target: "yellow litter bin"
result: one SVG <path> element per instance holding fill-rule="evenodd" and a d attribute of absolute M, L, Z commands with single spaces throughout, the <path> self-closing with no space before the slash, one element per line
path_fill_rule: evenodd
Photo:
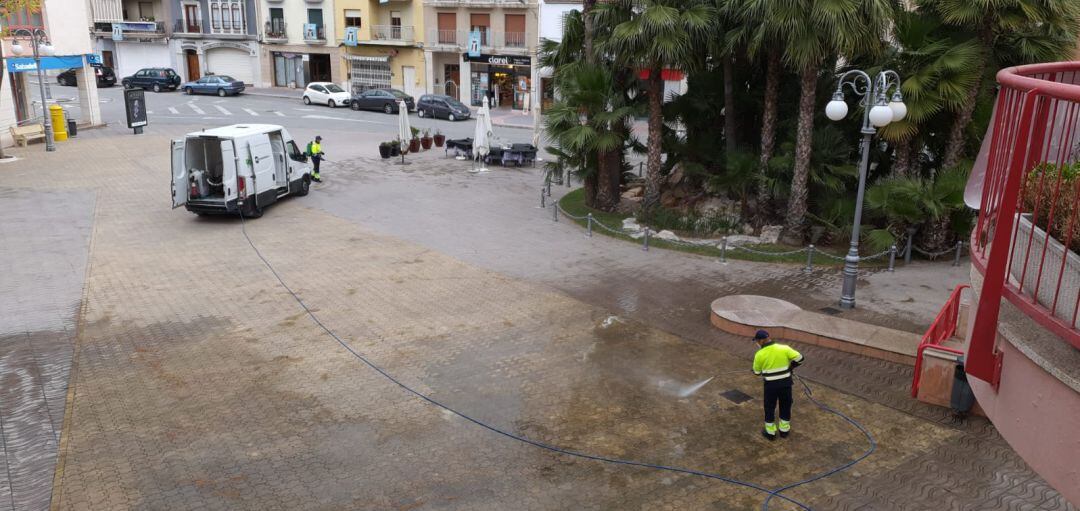
<path fill-rule="evenodd" d="M 65 141 L 68 137 L 66 129 L 66 123 L 62 107 L 58 105 L 50 105 L 49 108 L 54 138 L 54 141 Z"/>

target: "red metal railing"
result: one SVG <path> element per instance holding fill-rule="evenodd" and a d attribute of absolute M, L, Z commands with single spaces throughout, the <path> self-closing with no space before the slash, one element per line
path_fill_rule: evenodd
<path fill-rule="evenodd" d="M 924 351 L 929 348 L 957 355 L 965 355 L 962 350 L 941 345 L 941 343 L 951 338 L 955 335 L 957 327 L 962 293 L 964 289 L 968 289 L 970 285 L 964 284 L 956 287 L 923 337 L 918 347 L 911 390 L 912 397 L 917 397 L 918 392 L 921 381 L 921 373 Z"/>
<path fill-rule="evenodd" d="M 1001 70 L 997 76 L 1001 88 L 997 98 L 983 185 L 978 223 L 972 234 L 972 261 L 984 278 L 966 363 L 967 373 L 997 386 L 1001 357 L 995 346 L 1000 301 L 1003 297 L 1052 332 L 1075 347 L 1080 348 L 1080 331 L 1077 327 L 1077 317 L 1080 310 L 1080 256 L 1068 248 L 1075 245 L 1073 233 L 1080 229 L 1080 178 L 1075 175 L 1080 168 L 1080 61 L 1014 67 Z"/>

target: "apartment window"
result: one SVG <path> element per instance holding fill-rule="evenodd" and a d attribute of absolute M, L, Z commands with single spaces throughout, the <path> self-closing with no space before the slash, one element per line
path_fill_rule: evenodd
<path fill-rule="evenodd" d="M 230 7 L 226 4 L 221 5 L 222 17 L 222 28 L 226 30 L 230 29 L 232 24 L 232 16 Z"/>
<path fill-rule="evenodd" d="M 438 33 L 438 42 L 441 44 L 456 44 L 457 27 L 456 22 L 456 13 L 450 13 L 440 12 L 437 19 Z"/>
<path fill-rule="evenodd" d="M 308 9 L 308 23 L 316 25 L 317 27 L 321 27 L 323 24 L 323 13 L 322 9 Z"/>
<path fill-rule="evenodd" d="M 526 30 L 525 19 L 525 15 L 517 14 L 505 14 L 505 46 L 510 47 L 525 47 L 525 34 Z"/>
<path fill-rule="evenodd" d="M 359 10 L 345 9 L 345 27 L 354 27 L 361 28 L 361 11 Z"/>
<path fill-rule="evenodd" d="M 242 11 L 240 5 L 234 3 L 232 7 L 233 15 L 233 28 L 236 30 L 243 30 L 243 20 Z"/>
<path fill-rule="evenodd" d="M 0 26 L 6 29 L 10 27 L 43 27 L 41 12 L 28 13 L 25 8 L 11 13 L 5 18 L 0 18 Z"/>
<path fill-rule="evenodd" d="M 154 19 L 154 13 L 153 4 L 150 2 L 139 2 L 138 5 L 139 12 L 139 16 L 141 20 L 149 20 Z"/>
<path fill-rule="evenodd" d="M 221 29 L 221 13 L 220 4 L 214 2 L 211 6 L 211 15 L 212 29 L 219 30 Z"/>
<path fill-rule="evenodd" d="M 470 31 L 480 31 L 481 45 L 483 46 L 487 46 L 488 42 L 490 23 L 490 15 L 485 13 L 481 14 L 474 13 L 470 15 Z"/>

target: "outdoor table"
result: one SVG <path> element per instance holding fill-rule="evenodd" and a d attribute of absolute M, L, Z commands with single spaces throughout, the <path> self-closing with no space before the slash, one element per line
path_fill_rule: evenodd
<path fill-rule="evenodd" d="M 537 151 L 536 147 L 530 144 L 513 144 L 509 146 L 492 147 L 487 158 L 487 162 L 497 162 L 505 166 L 514 163 L 519 166 L 525 163 L 534 163 Z"/>
<path fill-rule="evenodd" d="M 465 138 L 463 139 L 459 139 L 447 140 L 445 145 L 444 154 L 448 154 L 451 149 L 455 150 L 455 156 L 463 155 L 469 158 L 472 158 L 473 138 Z"/>

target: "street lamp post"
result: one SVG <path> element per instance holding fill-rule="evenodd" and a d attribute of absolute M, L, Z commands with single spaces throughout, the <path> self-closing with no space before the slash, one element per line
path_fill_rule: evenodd
<path fill-rule="evenodd" d="M 32 46 L 33 55 L 39 84 L 43 115 L 43 126 L 45 133 L 46 151 L 55 151 L 55 146 L 45 90 L 45 80 L 41 64 L 41 55 L 51 56 L 54 50 L 48 39 L 46 32 L 40 28 L 29 29 L 25 28 L 13 29 L 11 34 L 14 38 L 25 37 L 29 39 Z M 16 38 L 12 44 L 12 50 L 15 55 L 22 55 L 25 51 Z"/>
<path fill-rule="evenodd" d="M 863 205 L 869 159 L 871 140 L 877 129 L 885 126 L 891 122 L 902 120 L 907 112 L 900 90 L 900 79 L 898 74 L 892 70 L 881 71 L 873 79 L 862 70 L 850 70 L 841 75 L 832 99 L 826 106 L 826 114 L 832 121 L 838 121 L 844 118 L 848 111 L 848 106 L 844 99 L 844 85 L 857 95 L 862 97 L 861 103 L 864 107 L 862 128 L 861 159 L 855 213 L 850 245 L 843 271 L 843 282 L 840 303 L 841 308 L 850 309 L 855 307 L 855 293 L 857 281 L 859 257 L 859 240 Z M 886 98 L 890 88 L 894 90 L 891 98 L 887 103 Z"/>

